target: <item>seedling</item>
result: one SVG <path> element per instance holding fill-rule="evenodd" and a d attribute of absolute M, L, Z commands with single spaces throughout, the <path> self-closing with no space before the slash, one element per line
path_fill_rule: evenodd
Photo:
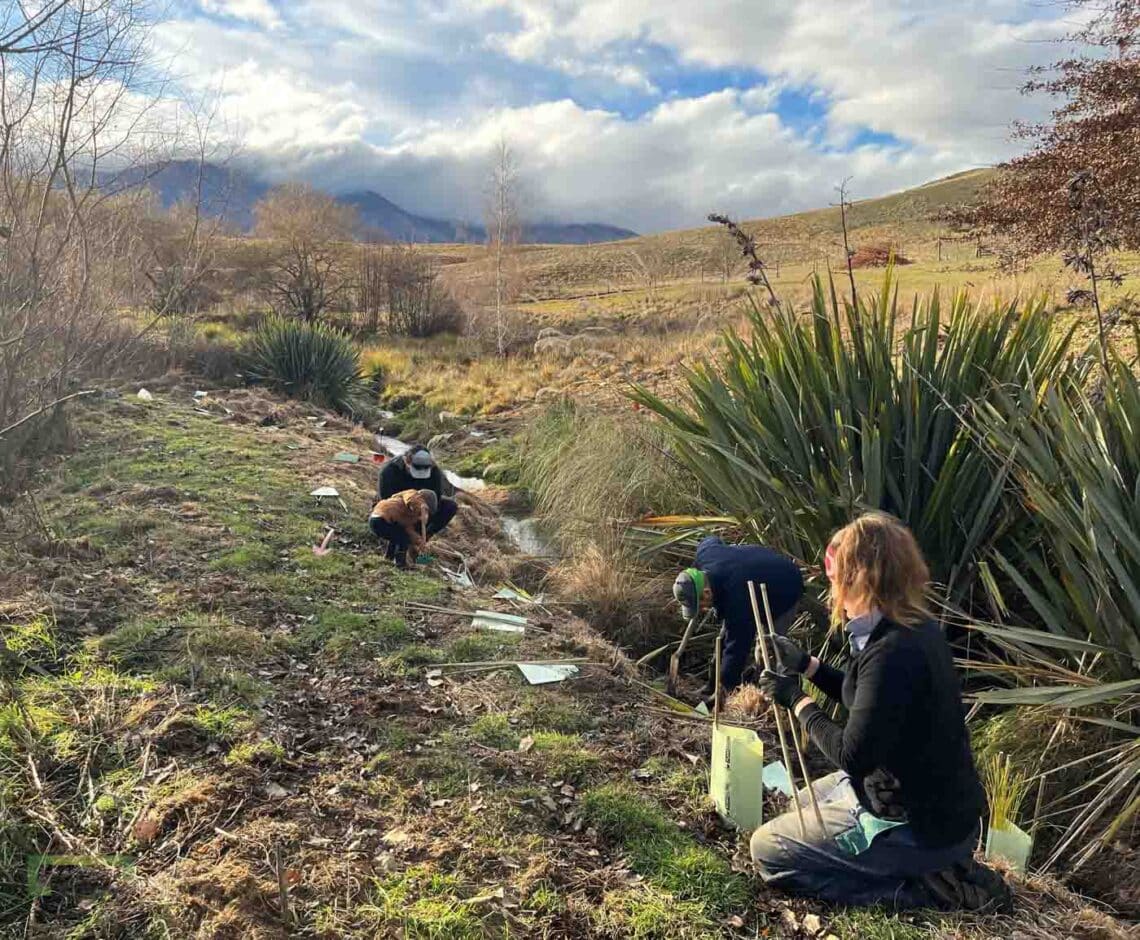
<path fill-rule="evenodd" d="M 1002 857 L 1015 871 L 1024 872 L 1032 849 L 1032 837 L 1020 829 L 1014 821 L 1028 788 L 1028 779 L 1014 766 L 1008 754 L 996 753 L 989 757 L 983 767 L 990 808 L 990 814 L 985 853 L 987 858 Z"/>

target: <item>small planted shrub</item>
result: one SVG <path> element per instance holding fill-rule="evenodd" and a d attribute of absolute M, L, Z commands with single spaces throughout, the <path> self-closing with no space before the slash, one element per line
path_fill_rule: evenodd
<path fill-rule="evenodd" d="M 346 335 L 326 325 L 274 317 L 262 324 L 253 335 L 244 351 L 245 368 L 248 378 L 294 397 L 349 415 L 359 412 L 366 404 L 367 384 L 362 374 L 358 351 Z"/>

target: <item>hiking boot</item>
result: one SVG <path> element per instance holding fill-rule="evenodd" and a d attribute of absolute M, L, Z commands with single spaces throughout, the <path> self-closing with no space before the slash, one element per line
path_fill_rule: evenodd
<path fill-rule="evenodd" d="M 1012 891 L 999 873 L 971 859 L 923 877 L 920 881 L 931 907 L 947 911 L 959 910 L 1007 914 L 1013 911 Z"/>

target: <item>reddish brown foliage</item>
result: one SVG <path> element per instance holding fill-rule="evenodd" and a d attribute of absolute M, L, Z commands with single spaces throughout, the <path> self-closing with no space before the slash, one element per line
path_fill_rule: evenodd
<path fill-rule="evenodd" d="M 1087 174 L 1097 182 L 1108 217 L 1101 220 L 1119 235 L 1121 247 L 1140 248 L 1140 80 L 1140 0 L 1116 0 L 1106 7 L 1098 1 L 1094 8 L 1101 10 L 1073 39 L 1092 46 L 1092 54 L 1055 63 L 1049 70 L 1038 70 L 1024 88 L 1027 93 L 1043 92 L 1061 100 L 1048 123 L 1016 127 L 1016 135 L 1033 143 L 1029 153 L 1006 164 L 980 206 L 957 217 L 981 229 L 1010 235 L 1019 254 L 1031 254 L 1058 249 L 1071 243 L 1072 226 L 1069 184 L 1079 174 Z M 1094 7 L 1093 0 L 1071 0 L 1074 7 Z"/>

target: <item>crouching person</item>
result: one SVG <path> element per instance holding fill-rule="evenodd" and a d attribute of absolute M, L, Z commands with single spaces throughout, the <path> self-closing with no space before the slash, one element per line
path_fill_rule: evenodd
<path fill-rule="evenodd" d="M 794 810 L 772 820 L 752 834 L 751 854 L 767 884 L 840 904 L 1006 911 L 1011 908 L 1011 892 L 998 874 L 973 860 L 986 799 L 971 753 L 959 687 L 948 644 L 926 608 L 929 572 L 911 532 L 891 515 L 873 513 L 860 518 L 835 534 L 826 552 L 825 565 L 831 588 L 833 622 L 844 622 L 851 655 L 846 673 L 822 663 L 782 636 L 774 640 L 781 670 L 762 674 L 760 686 L 767 696 L 792 712 L 837 771 L 814 783 L 825 831 L 821 829 L 805 789 L 798 796 L 807 833 L 802 835 Z M 840 727 L 801 690 L 801 675 L 827 697 L 842 702 L 849 716 Z"/>
<path fill-rule="evenodd" d="M 423 550 L 428 537 L 428 521 L 437 510 L 437 495 L 430 489 L 419 490 L 408 489 L 375 503 L 369 521 L 371 530 L 380 538 L 387 541 L 387 558 L 401 568 L 407 567 L 409 557 L 413 563 Z"/>
<path fill-rule="evenodd" d="M 383 500 L 407 490 L 431 490 L 437 499 L 427 525 L 427 534 L 429 538 L 443 531 L 457 514 L 458 504 L 454 498 L 455 490 L 427 448 L 419 444 L 411 444 L 402 458 L 394 459 L 385 463 L 378 476 L 377 498 Z"/>

